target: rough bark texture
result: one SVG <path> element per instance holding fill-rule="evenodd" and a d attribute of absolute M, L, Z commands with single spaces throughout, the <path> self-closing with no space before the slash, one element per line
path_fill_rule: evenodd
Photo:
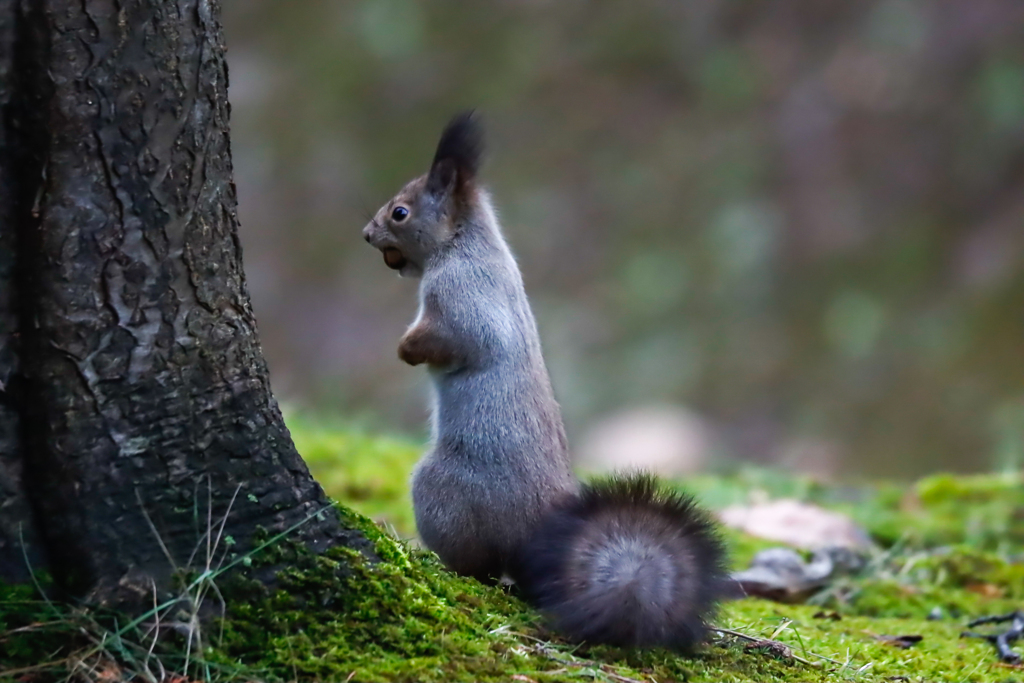
<path fill-rule="evenodd" d="M 14 217 L 0 229 L 0 247 L 12 240 L 10 226 L 16 225 L 21 366 L 28 391 L 21 402 L 26 435 L 25 483 L 55 577 L 69 591 L 102 600 L 149 588 L 149 576 L 161 584 L 173 570 L 159 542 L 183 565 L 208 527 L 208 506 L 216 521 L 230 509 L 226 532 L 242 550 L 258 527 L 280 532 L 328 504 L 295 449 L 270 390 L 242 269 L 228 133 L 227 75 L 218 5 L 207 0 L 36 0 L 24 3 L 16 40 L 23 115 L 17 135 L 33 152 L 18 166 Z M 316 548 L 339 542 L 366 550 L 367 543 L 330 514 L 312 517 L 297 533 Z M 17 461 L 16 415 L 0 415 L 0 456 Z M 0 296 L 0 353 L 14 321 Z M 0 284 L 13 270 L 0 256 Z M 0 373 L 9 365 L 0 355 Z"/>

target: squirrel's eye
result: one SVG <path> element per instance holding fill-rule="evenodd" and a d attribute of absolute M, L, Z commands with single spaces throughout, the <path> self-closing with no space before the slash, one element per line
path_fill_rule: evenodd
<path fill-rule="evenodd" d="M 392 212 L 391 217 L 395 222 L 400 222 L 404 220 L 408 217 L 409 213 L 408 209 L 401 206 L 399 206 L 394 208 Z"/>

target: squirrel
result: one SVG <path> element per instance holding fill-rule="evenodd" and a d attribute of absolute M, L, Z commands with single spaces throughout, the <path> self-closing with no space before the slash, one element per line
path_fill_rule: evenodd
<path fill-rule="evenodd" d="M 582 484 L 572 472 L 564 427 L 542 354 L 540 340 L 519 269 L 501 231 L 488 192 L 476 181 L 483 150 L 483 132 L 473 111 L 456 115 L 444 129 L 428 172 L 405 185 L 363 228 L 363 238 L 382 253 L 385 264 L 403 276 L 419 278 L 419 308 L 397 349 L 401 360 L 411 365 L 426 365 L 432 381 L 431 447 L 413 469 L 412 496 L 417 527 L 422 541 L 451 570 L 489 583 L 508 576 L 528 602 L 540 610 L 557 630 L 572 640 L 635 647 L 664 646 L 687 652 L 702 640 L 725 583 L 724 549 L 712 520 L 690 497 L 663 489 L 652 475 L 638 473 Z"/>

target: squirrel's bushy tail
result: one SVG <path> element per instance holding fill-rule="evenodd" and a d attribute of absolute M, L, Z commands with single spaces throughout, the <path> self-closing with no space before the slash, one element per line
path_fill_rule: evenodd
<path fill-rule="evenodd" d="M 688 496 L 664 490 L 650 474 L 631 474 L 583 485 L 578 495 L 556 507 L 548 514 L 511 564 L 508 571 L 529 601 L 547 615 L 555 629 L 575 640 L 634 647 L 659 646 L 687 650 L 704 638 L 707 618 L 712 614 L 725 581 L 724 550 L 710 517 Z"/>

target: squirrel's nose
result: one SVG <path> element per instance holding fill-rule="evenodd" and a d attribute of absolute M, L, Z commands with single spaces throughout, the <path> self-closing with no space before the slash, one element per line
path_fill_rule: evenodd
<path fill-rule="evenodd" d="M 362 234 L 365 240 L 369 243 L 371 242 L 371 227 L 368 225 L 362 229 Z"/>

